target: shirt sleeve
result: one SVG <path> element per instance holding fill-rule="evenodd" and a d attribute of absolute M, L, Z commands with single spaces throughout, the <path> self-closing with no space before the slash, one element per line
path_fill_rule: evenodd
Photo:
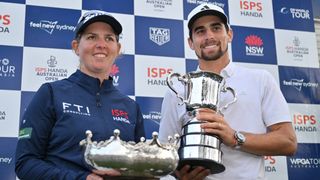
<path fill-rule="evenodd" d="M 49 84 L 43 84 L 36 93 L 30 103 L 23 115 L 22 121 L 20 124 L 19 137 L 16 150 L 15 158 L 16 160 L 15 165 L 15 169 L 17 176 L 21 179 L 29 179 L 38 180 L 49 179 L 63 180 L 72 179 L 86 179 L 86 176 L 91 173 L 84 171 L 80 172 L 76 172 L 66 169 L 62 169 L 50 162 L 45 160 L 47 154 L 47 150 L 51 131 L 55 123 L 55 112 L 53 104 L 52 93 L 51 95 L 50 90 Z"/>
<path fill-rule="evenodd" d="M 277 123 L 284 122 L 291 122 L 288 104 L 287 103 L 282 93 L 278 84 L 273 77 L 269 72 L 265 71 L 264 76 L 263 94 L 262 105 L 262 115 L 266 125 L 269 126 Z"/>

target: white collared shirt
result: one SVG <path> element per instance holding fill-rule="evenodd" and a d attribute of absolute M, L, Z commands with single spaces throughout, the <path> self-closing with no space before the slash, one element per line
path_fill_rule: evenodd
<path fill-rule="evenodd" d="M 220 75 L 224 77 L 226 82 L 226 86 L 233 88 L 237 95 L 237 101 L 229 106 L 226 110 L 222 111 L 227 122 L 234 130 L 260 134 L 267 133 L 267 127 L 280 122 L 291 122 L 289 112 L 288 106 L 282 94 L 278 85 L 272 75 L 268 71 L 241 67 L 231 62 L 221 71 Z M 234 179 L 241 180 L 239 179 L 248 180 L 265 179 L 264 166 L 264 157 L 255 155 L 230 148 L 222 144 L 221 149 L 223 153 L 222 161 L 226 168 L 224 172 L 208 176 L 206 179 L 223 179 L 230 180 Z M 177 133 L 181 135 L 181 128 L 184 122 L 180 119 L 186 111 L 185 105 L 178 105 L 180 101 L 172 91 L 168 89 L 163 100 L 161 112 L 162 116 L 160 121 L 159 138 L 161 142 L 167 142 L 167 136 L 173 136 Z M 221 93 L 220 102 L 223 105 L 233 100 L 232 93 L 229 92 L 225 93 Z M 183 98 L 184 86 L 180 83 L 173 84 Z"/>

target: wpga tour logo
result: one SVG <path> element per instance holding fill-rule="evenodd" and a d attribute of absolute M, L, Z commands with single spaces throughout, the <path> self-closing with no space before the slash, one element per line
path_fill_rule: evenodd
<path fill-rule="evenodd" d="M 149 27 L 149 36 L 150 40 L 151 40 L 160 46 L 170 41 L 170 29 L 163 28 Z"/>

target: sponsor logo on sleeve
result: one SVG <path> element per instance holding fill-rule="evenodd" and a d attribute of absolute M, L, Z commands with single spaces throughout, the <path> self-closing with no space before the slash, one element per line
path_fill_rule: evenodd
<path fill-rule="evenodd" d="M 30 127 L 26 127 L 28 128 L 24 128 L 19 131 L 19 135 L 18 138 L 21 139 L 27 139 L 31 138 L 32 132 L 32 128 Z"/>

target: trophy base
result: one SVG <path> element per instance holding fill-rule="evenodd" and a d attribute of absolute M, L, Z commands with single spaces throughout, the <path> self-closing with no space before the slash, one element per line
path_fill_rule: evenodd
<path fill-rule="evenodd" d="M 182 168 L 185 165 L 190 165 L 192 169 L 198 166 L 201 166 L 205 168 L 210 170 L 211 174 L 214 174 L 219 173 L 224 171 L 225 169 L 224 165 L 222 163 L 222 153 L 223 152 L 218 149 L 206 146 L 200 145 L 194 145 L 190 146 L 185 146 L 180 148 L 179 151 L 179 155 L 180 159 L 178 165 L 178 170 Z"/>
<path fill-rule="evenodd" d="M 181 159 L 179 162 L 177 169 L 179 170 L 185 166 L 186 165 L 192 166 L 191 167 L 190 171 L 199 166 L 206 168 L 204 169 L 209 169 L 211 174 L 221 173 L 221 172 L 225 171 L 225 166 L 223 164 L 216 162 L 212 160 L 202 159 Z"/>

